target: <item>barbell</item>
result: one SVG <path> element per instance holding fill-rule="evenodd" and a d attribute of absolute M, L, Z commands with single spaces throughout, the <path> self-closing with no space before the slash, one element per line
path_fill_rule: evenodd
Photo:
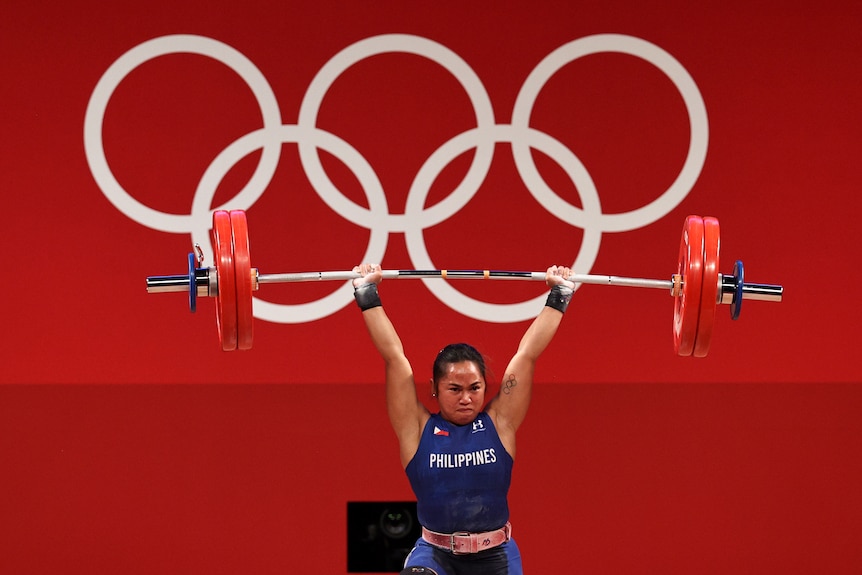
<path fill-rule="evenodd" d="M 711 342 L 716 309 L 719 304 L 729 304 L 732 320 L 739 319 L 743 299 L 778 302 L 784 297 L 782 285 L 745 283 L 743 262 L 736 260 L 731 276 L 719 273 L 720 228 L 717 218 L 691 215 L 686 218 L 682 231 L 677 269 L 670 280 L 662 280 L 576 273 L 566 278 L 576 283 L 664 289 L 674 298 L 673 339 L 675 352 L 681 356 L 706 357 Z M 188 253 L 188 274 L 147 277 L 147 293 L 188 292 L 190 310 L 195 313 L 198 297 L 216 297 L 216 321 L 222 349 L 226 351 L 251 349 L 253 340 L 253 294 L 262 284 L 329 280 L 344 281 L 362 277 L 354 271 L 333 271 L 263 274 L 251 266 L 247 218 L 243 210 L 216 210 L 213 214 L 212 236 L 215 266 L 202 268 L 203 256 L 198 245 L 196 253 Z M 382 270 L 383 278 L 497 279 L 545 281 L 545 272 L 489 270 Z"/>

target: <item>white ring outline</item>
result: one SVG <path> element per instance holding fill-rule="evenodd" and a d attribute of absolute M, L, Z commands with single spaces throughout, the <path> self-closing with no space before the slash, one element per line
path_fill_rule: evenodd
<path fill-rule="evenodd" d="M 87 106 L 84 123 L 84 144 L 86 157 L 94 178 L 103 193 L 120 212 L 145 226 L 161 231 L 187 234 L 201 216 L 193 211 L 190 215 L 170 214 L 153 209 L 132 197 L 117 180 L 107 162 L 102 137 L 103 121 L 109 101 L 121 81 L 138 66 L 152 59 L 169 54 L 188 53 L 207 56 L 224 64 L 238 74 L 250 88 L 260 107 L 264 128 L 275 128 L 281 125 L 280 111 L 273 91 L 260 70 L 243 54 L 226 44 L 207 37 L 192 35 L 169 35 L 146 41 L 125 53 L 108 68 L 96 85 Z M 229 203 L 234 206 L 253 204 L 264 192 L 278 165 L 281 147 L 264 147 L 259 163 L 247 184 Z"/>
<path fill-rule="evenodd" d="M 508 125 L 500 124 L 494 129 L 495 142 L 511 142 L 518 139 L 554 158 L 560 158 L 556 154 L 561 154 L 568 162 L 558 162 L 576 186 L 586 212 L 601 214 L 599 195 L 586 169 L 574 153 L 560 142 L 544 133 L 534 129 L 520 130 Z M 426 286 L 435 296 L 456 311 L 482 321 L 497 323 L 519 322 L 534 317 L 546 297 L 544 293 L 532 299 L 512 304 L 495 304 L 484 302 L 468 297 L 447 282 L 440 282 L 433 279 L 422 279 Z M 470 130 L 451 140 L 432 154 L 419 172 L 436 170 L 435 177 L 450 161 L 472 147 L 471 136 L 483 137 L 478 130 Z M 585 228 L 580 250 L 572 268 L 576 273 L 589 270 L 597 257 L 603 231 L 597 226 L 592 225 Z M 427 252 L 422 228 L 410 228 L 404 233 L 410 258 L 419 268 L 437 269 Z M 408 198 L 408 208 L 420 210 L 430 190 L 430 184 L 419 188 L 411 188 L 411 194 Z M 434 181 L 432 176 L 425 178 L 426 185 Z M 550 212 L 554 217 L 567 221 L 556 213 Z M 415 190 L 418 194 L 414 200 L 412 195 Z"/>
<path fill-rule="evenodd" d="M 331 133 L 318 129 L 307 129 L 294 125 L 282 125 L 273 129 L 259 129 L 236 140 L 219 154 L 203 175 L 194 200 L 193 213 L 203 212 L 208 215 L 207 206 L 211 205 L 219 183 L 229 170 L 241 159 L 251 153 L 266 146 L 291 142 L 307 141 L 331 153 L 346 165 L 351 166 L 368 198 L 371 209 L 387 209 L 386 198 L 383 188 L 375 172 L 362 155 L 347 143 Z M 278 304 L 253 296 L 253 313 L 255 317 L 278 323 L 303 323 L 323 318 L 342 308 L 354 298 L 351 290 L 339 289 L 316 301 L 299 304 Z M 362 261 L 381 261 L 388 243 L 389 231 L 383 226 L 385 219 L 370 227 L 369 243 Z M 193 242 L 204 246 L 209 240 L 210 223 L 204 218 L 195 218 L 192 233 Z M 349 281 L 338 286 L 352 285 Z"/>
<path fill-rule="evenodd" d="M 554 50 L 537 65 L 525 81 L 516 99 L 512 116 L 513 125 L 526 128 L 529 124 L 532 108 L 543 86 L 560 68 L 583 56 L 607 52 L 628 54 L 642 59 L 654 65 L 670 79 L 682 97 L 689 115 L 690 143 L 687 157 L 676 179 L 662 195 L 646 205 L 628 212 L 617 214 L 590 214 L 588 218 L 584 211 L 561 200 L 545 182 L 535 166 L 528 146 L 518 139 L 513 142 L 513 156 L 522 178 L 539 203 L 552 213 L 560 210 L 570 224 L 580 227 L 587 226 L 589 217 L 601 218 L 601 228 L 606 232 L 630 231 L 651 224 L 667 214 L 680 204 L 694 186 L 705 162 L 708 140 L 708 122 L 705 104 L 694 80 L 684 67 L 670 54 L 656 45 L 636 37 L 617 34 L 598 34 L 577 39 Z"/>
<path fill-rule="evenodd" d="M 478 130 L 491 130 L 495 125 L 492 103 L 479 78 L 466 62 L 455 53 L 441 44 L 419 36 L 400 34 L 386 34 L 365 39 L 352 44 L 338 53 L 323 66 L 309 85 L 300 107 L 298 125 L 305 127 L 315 127 L 318 113 L 327 91 L 338 77 L 351 66 L 369 57 L 394 52 L 411 54 L 424 57 L 443 67 L 457 79 L 466 92 L 474 108 Z M 422 227 L 429 227 L 450 217 L 468 203 L 478 189 L 492 162 L 494 151 L 494 141 L 486 139 L 477 146 L 473 161 L 463 181 L 443 200 L 423 212 L 432 213 L 421 221 Z M 368 227 L 362 220 L 374 215 L 344 196 L 332 183 L 323 169 L 317 150 L 303 140 L 299 145 L 300 159 L 309 180 L 315 183 L 315 189 L 330 208 L 347 220 Z M 388 214 L 390 232 L 404 232 L 410 227 L 421 222 L 414 220 L 406 223 L 406 217 Z M 446 216 L 433 216 L 448 209 L 452 211 Z"/>

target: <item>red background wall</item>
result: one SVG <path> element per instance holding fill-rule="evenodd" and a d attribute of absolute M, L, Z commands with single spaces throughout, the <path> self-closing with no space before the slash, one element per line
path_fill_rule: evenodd
<path fill-rule="evenodd" d="M 293 124 L 314 75 L 340 50 L 377 34 L 414 34 L 444 45 L 469 63 L 489 94 L 497 124 L 508 124 L 519 88 L 541 59 L 565 43 L 597 33 L 627 34 L 651 42 L 674 56 L 695 80 L 710 119 L 707 159 L 693 189 L 671 213 L 640 229 L 603 236 L 593 272 L 665 279 L 675 271 L 681 223 L 688 213 L 718 216 L 722 225 L 722 271 L 743 258 L 749 280 L 785 285 L 782 304 L 747 302 L 737 323 L 720 308 L 709 358 L 675 358 L 669 336 L 673 301 L 659 292 L 587 286 L 579 291 L 558 337 L 540 365 L 535 403 L 523 431 L 512 495 L 513 520 L 529 573 L 544 573 L 566 564 L 580 572 L 856 573 L 862 565 L 860 385 L 855 217 L 859 184 L 860 7 L 848 2 L 817 6 L 671 3 L 658 10 L 635 3 L 505 3 L 489 7 L 436 2 L 433 6 L 175 2 L 123 8 L 87 2 L 11 2 L 2 7 L 2 146 L 0 177 L 4 202 L 3 340 L 0 377 L 0 571 L 20 573 L 345 572 L 345 502 L 410 498 L 383 409 L 380 367 L 352 305 L 316 321 L 288 325 L 257 320 L 252 352 L 219 352 L 210 301 L 189 316 L 182 296 L 145 294 L 144 276 L 182 272 L 190 234 L 160 232 L 131 220 L 112 205 L 94 181 L 83 146 L 84 114 L 97 82 L 116 59 L 147 40 L 181 32 L 214 38 L 245 54 L 274 89 L 284 124 Z M 119 85 L 106 112 L 103 135 L 111 168 L 134 197 L 160 211 L 187 215 L 202 172 L 228 144 L 262 124 L 248 88 L 222 65 L 201 56 L 173 55 L 142 64 Z M 597 187 L 604 214 L 630 211 L 656 198 L 679 171 L 689 141 L 683 101 L 664 76 L 637 58 L 601 53 L 568 65 L 549 81 L 535 105 L 531 125 L 559 139 L 581 159 Z M 392 214 L 402 213 L 412 177 L 437 146 L 476 123 L 462 89 L 433 63 L 401 53 L 361 61 L 340 76 L 326 96 L 317 124 L 356 146 L 380 176 Z M 581 230 L 548 216 L 528 194 L 505 145 L 498 143 L 491 171 L 476 196 L 455 216 L 424 233 L 429 252 L 440 267 L 537 269 L 573 260 L 581 246 Z M 369 231 L 336 215 L 315 195 L 292 144 L 285 144 L 275 179 L 249 211 L 253 262 L 264 272 L 348 269 L 363 257 Z M 421 381 L 437 348 L 451 340 L 467 338 L 489 354 L 492 368 L 502 369 L 526 324 L 484 323 L 453 311 L 417 282 L 387 282 L 383 299 L 398 324 Z M 540 285 L 477 283 L 460 288 L 477 299 L 509 304 L 542 293 Z M 278 303 L 312 301 L 339 287 L 266 285 L 260 296 Z M 222 182 L 213 204 L 229 202 L 255 167 L 253 154 Z M 382 262 L 386 268 L 413 268 L 402 234 L 392 233 Z M 326 170 L 356 203 L 367 202 L 348 169 L 329 156 Z M 469 153 L 444 171 L 428 202 L 440 201 L 468 167 Z M 541 172 L 570 203 L 579 194 L 547 157 Z"/>

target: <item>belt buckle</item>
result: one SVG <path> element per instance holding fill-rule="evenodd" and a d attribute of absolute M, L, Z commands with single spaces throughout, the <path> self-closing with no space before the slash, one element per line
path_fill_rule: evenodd
<path fill-rule="evenodd" d="M 450 542 L 449 546 L 452 553 L 457 555 L 464 554 L 470 554 L 472 550 L 468 549 L 467 551 L 458 551 L 456 548 L 456 537 L 467 537 L 469 541 L 471 533 L 463 531 L 461 532 L 455 532 L 450 535 Z"/>

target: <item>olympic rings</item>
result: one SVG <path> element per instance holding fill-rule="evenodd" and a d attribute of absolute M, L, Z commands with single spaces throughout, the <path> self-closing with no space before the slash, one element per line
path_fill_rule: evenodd
<path fill-rule="evenodd" d="M 453 216 L 475 196 L 491 167 L 496 143 L 510 143 L 515 165 L 528 190 L 549 213 L 584 232 L 581 249 L 570 268 L 579 273 L 588 273 L 597 257 L 603 233 L 630 231 L 650 224 L 670 213 L 689 194 L 704 165 L 708 140 L 708 125 L 705 104 L 694 80 L 677 60 L 654 44 L 632 36 L 605 34 L 583 37 L 559 47 L 540 62 L 524 82 L 514 104 L 511 124 L 496 124 L 488 92 L 467 62 L 445 46 L 423 37 L 401 34 L 373 36 L 352 44 L 331 58 L 313 78 L 301 103 L 297 125 L 283 125 L 276 98 L 265 77 L 250 60 L 235 49 L 216 40 L 196 35 L 171 35 L 149 40 L 127 51 L 108 68 L 95 87 L 87 107 L 84 123 L 84 147 L 90 170 L 103 193 L 125 216 L 153 229 L 173 233 L 190 233 L 192 243 L 207 244 L 211 214 L 215 209 L 247 209 L 260 198 L 274 176 L 283 143 L 297 143 L 301 163 L 314 190 L 335 213 L 370 230 L 369 244 L 362 261 L 383 261 L 390 232 L 404 232 L 410 258 L 417 268 L 435 268 L 425 244 L 423 231 Z M 196 188 L 190 215 L 165 214 L 134 199 L 115 178 L 107 162 L 101 135 L 107 104 L 120 83 L 133 69 L 152 59 L 174 53 L 191 53 L 213 58 L 236 72 L 247 83 L 260 107 L 263 126 L 230 143 L 209 165 Z M 663 72 L 679 90 L 689 116 L 690 140 L 688 155 L 675 181 L 655 200 L 630 212 L 603 215 L 596 185 L 578 157 L 558 140 L 529 126 L 532 108 L 545 83 L 563 66 L 581 57 L 604 52 L 617 52 L 641 58 Z M 372 166 L 350 143 L 316 126 L 318 112 L 327 91 L 346 69 L 366 58 L 393 51 L 428 58 L 456 77 L 474 108 L 476 126 L 458 134 L 439 147 L 420 167 L 410 187 L 404 214 L 390 214 L 385 190 Z M 531 318 L 544 296 L 514 304 L 491 304 L 470 299 L 446 282 L 422 281 L 445 304 L 468 317 L 491 322 L 516 322 Z M 317 301 L 303 304 L 277 304 L 254 298 L 254 317 L 278 323 L 304 323 L 331 315 L 353 300 L 352 291 L 342 287 Z M 537 149 L 558 163 L 575 185 L 583 207 L 579 208 L 563 200 L 544 182 L 532 159 L 531 149 Z M 319 148 L 333 155 L 353 172 L 368 200 L 368 209 L 349 200 L 332 184 L 319 159 Z M 237 195 L 220 207 L 211 206 L 219 183 L 238 161 L 257 150 L 263 151 L 251 178 Z M 431 207 L 423 206 L 434 181 L 451 160 L 474 148 L 475 152 L 469 169 L 454 191 Z"/>

